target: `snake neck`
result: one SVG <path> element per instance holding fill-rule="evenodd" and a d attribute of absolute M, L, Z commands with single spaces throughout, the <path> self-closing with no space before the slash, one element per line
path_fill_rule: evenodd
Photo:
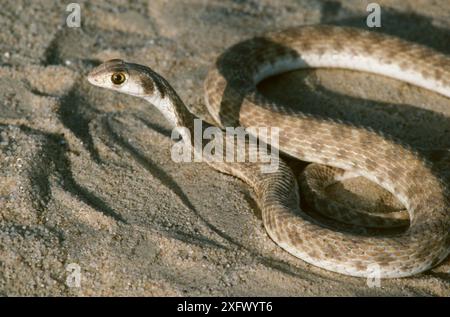
<path fill-rule="evenodd" d="M 181 136 L 185 142 L 189 142 L 192 147 L 194 132 L 194 121 L 197 117 L 190 112 L 173 87 L 161 76 L 155 72 L 147 72 L 146 75 L 151 78 L 157 89 L 153 89 L 152 93 L 141 97 L 155 106 L 162 114 L 165 118 L 173 127 L 177 128 Z"/>

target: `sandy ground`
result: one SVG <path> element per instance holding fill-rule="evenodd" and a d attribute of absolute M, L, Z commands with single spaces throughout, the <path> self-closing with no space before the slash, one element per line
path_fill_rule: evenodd
<path fill-rule="evenodd" d="M 166 77 L 193 111 L 207 118 L 203 105 L 202 81 L 215 57 L 236 42 L 265 31 L 306 24 L 328 23 L 364 27 L 367 1 L 311 1 L 307 0 L 251 1 L 194 0 L 186 1 L 109 1 L 81 2 L 81 28 L 67 28 L 65 6 L 58 1 L 14 1 L 2 3 L 0 20 L 0 295 L 184 295 L 357 296 L 378 295 L 401 296 L 417 295 L 450 296 L 450 259 L 429 272 L 410 278 L 381 281 L 381 287 L 368 287 L 365 279 L 347 277 L 314 267 L 288 254 L 275 245 L 265 233 L 258 208 L 247 185 L 233 177 L 218 173 L 202 163 L 178 164 L 170 160 L 170 127 L 156 110 L 141 100 L 92 87 L 85 80 L 86 73 L 101 61 L 115 57 L 149 65 Z M 450 100 L 427 91 L 383 77 L 347 71 L 318 70 L 293 72 L 264 81 L 259 88 L 273 99 L 320 113 L 357 121 L 398 137 L 414 146 L 450 148 Z M 381 31 L 430 46 L 443 53 L 450 54 L 450 3 L 445 0 L 394 1 L 379 1 L 383 10 Z M 358 197 L 359 204 L 379 209 L 387 193 L 366 180 L 354 178 L 330 190 L 330 198 L 346 200 L 345 196 Z M 76 287 L 68 282 L 70 263 L 81 268 L 81 286 Z"/>

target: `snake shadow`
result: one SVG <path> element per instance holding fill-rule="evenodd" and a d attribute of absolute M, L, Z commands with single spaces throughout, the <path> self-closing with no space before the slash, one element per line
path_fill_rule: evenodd
<path fill-rule="evenodd" d="M 116 128 L 111 124 L 111 120 L 120 113 L 110 113 L 102 117 L 102 123 L 108 134 L 116 144 L 120 146 L 132 156 L 134 160 L 152 175 L 157 178 L 167 187 L 174 191 L 186 207 L 190 210 L 205 224 L 208 229 L 227 242 L 227 244 L 199 235 L 192 236 L 191 234 L 178 230 L 175 232 L 168 232 L 169 235 L 183 241 L 201 246 L 207 245 L 208 246 L 223 249 L 230 249 L 238 248 L 246 251 L 259 262 L 264 265 L 282 273 L 293 277 L 300 278 L 313 282 L 319 279 L 337 282 L 339 278 L 335 278 L 329 277 L 325 278 L 318 273 L 314 273 L 302 268 L 294 267 L 285 261 L 277 259 L 273 256 L 265 255 L 258 251 L 245 245 L 222 230 L 214 225 L 200 213 L 190 200 L 183 190 L 169 174 L 149 157 L 140 151 L 138 147 L 116 132 Z M 134 117 L 149 129 L 156 131 L 170 139 L 170 131 L 161 125 L 146 120 L 145 117 L 137 113 Z M 246 199 L 258 214 L 259 208 L 250 195 L 246 195 Z"/>
<path fill-rule="evenodd" d="M 20 125 L 21 130 L 27 133 L 39 135 L 43 135 L 46 141 L 42 150 L 38 154 L 39 159 L 35 165 L 33 165 L 29 173 L 30 180 L 33 186 L 33 190 L 32 194 L 37 204 L 37 209 L 43 217 L 48 209 L 48 205 L 52 198 L 51 187 L 51 183 L 52 173 L 55 173 L 61 181 L 62 188 L 78 199 L 94 209 L 115 220 L 122 223 L 127 223 L 127 221 L 122 215 L 111 208 L 104 200 L 88 189 L 78 183 L 73 173 L 71 164 L 67 154 L 69 150 L 67 146 L 67 141 L 63 136 L 56 133 L 49 133 L 26 126 Z"/>

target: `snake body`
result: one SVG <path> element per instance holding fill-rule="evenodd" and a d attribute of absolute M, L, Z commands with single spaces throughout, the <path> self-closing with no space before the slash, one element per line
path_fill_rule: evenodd
<path fill-rule="evenodd" d="M 264 225 L 269 235 L 279 246 L 303 260 L 316 266 L 339 273 L 360 277 L 377 276 L 385 278 L 409 276 L 426 270 L 441 262 L 450 252 L 450 194 L 447 186 L 431 163 L 415 151 L 398 141 L 366 128 L 285 108 L 268 100 L 257 91 L 256 84 L 269 76 L 295 69 L 309 67 L 327 67 L 351 69 L 380 74 L 411 83 L 450 97 L 450 58 L 431 49 L 382 34 L 351 28 L 328 26 L 307 26 L 267 34 L 239 43 L 220 56 L 210 70 L 204 84 L 206 105 L 219 126 L 278 127 L 280 132 L 278 148 L 282 153 L 306 161 L 343 169 L 371 180 L 393 194 L 407 209 L 410 221 L 408 230 L 391 236 L 372 236 L 347 232 L 340 232 L 321 224 L 300 209 L 297 183 L 291 169 L 281 160 L 277 172 L 263 174 L 258 163 L 208 162 L 217 170 L 237 176 L 253 187 L 262 213 Z M 166 80 L 148 67 L 113 59 L 97 67 L 87 77 L 92 84 L 143 98 L 155 105 L 173 125 L 192 131 L 194 115 L 190 113 L 176 93 Z M 116 81 L 111 78 L 123 73 L 124 81 Z M 182 134 L 187 140 L 191 134 Z"/>

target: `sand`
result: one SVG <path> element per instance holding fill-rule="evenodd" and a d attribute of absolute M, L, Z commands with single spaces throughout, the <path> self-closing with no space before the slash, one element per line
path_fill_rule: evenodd
<path fill-rule="evenodd" d="M 206 119 L 210 119 L 204 110 L 202 84 L 209 66 L 221 52 L 234 43 L 265 31 L 306 24 L 328 23 L 365 28 L 366 1 L 311 1 L 305 0 L 265 1 L 159 1 L 81 1 L 81 28 L 66 27 L 66 6 L 58 1 L 16 1 L 3 2 L 0 20 L 0 295 L 22 295 L 87 296 L 93 295 L 158 296 L 379 296 L 450 296 L 450 259 L 428 272 L 410 278 L 383 280 L 380 287 L 369 287 L 365 279 L 349 277 L 319 269 L 286 253 L 267 236 L 252 192 L 246 184 L 233 177 L 219 173 L 202 163 L 175 163 L 170 158 L 171 128 L 156 110 L 141 100 L 93 87 L 84 79 L 87 72 L 104 59 L 119 58 L 149 65 L 166 77 L 193 111 Z M 450 100 L 430 92 L 379 76 L 340 70 L 294 71 L 268 80 L 260 84 L 260 90 L 272 98 L 290 105 L 359 122 L 383 130 L 415 146 L 450 148 Z M 450 55 L 450 3 L 446 0 L 378 1 L 382 8 L 382 26 L 378 31 L 391 34 L 429 46 Z M 337 185 L 330 192 L 330 199 L 358 198 L 356 204 L 375 209 L 389 204 L 385 191 L 363 179 L 353 179 Z M 79 267 L 81 279 L 74 275 Z"/>

